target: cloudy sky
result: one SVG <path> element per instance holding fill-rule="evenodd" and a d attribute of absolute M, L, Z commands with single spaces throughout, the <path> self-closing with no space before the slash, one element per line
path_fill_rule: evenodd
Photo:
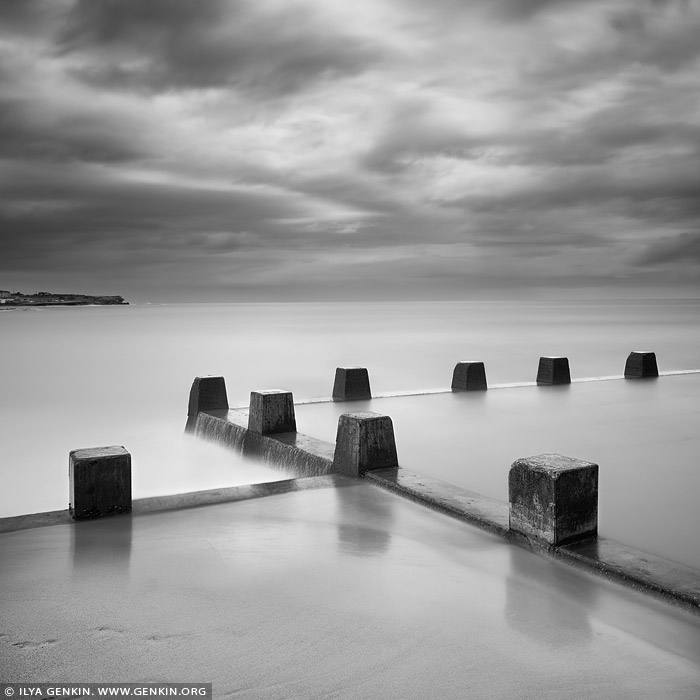
<path fill-rule="evenodd" d="M 571 297 L 700 297 L 700 0 L 165 0 L 0 0 L 0 288 L 121 294 L 135 301 L 420 298 L 487 299 L 556 294 Z"/>

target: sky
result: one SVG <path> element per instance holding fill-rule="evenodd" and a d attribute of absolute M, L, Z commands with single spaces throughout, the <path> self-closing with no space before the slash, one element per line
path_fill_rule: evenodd
<path fill-rule="evenodd" d="M 700 298 L 700 0 L 163 0 L 0 0 L 0 289 L 117 294 L 134 301 L 261 301 L 361 299 Z"/>

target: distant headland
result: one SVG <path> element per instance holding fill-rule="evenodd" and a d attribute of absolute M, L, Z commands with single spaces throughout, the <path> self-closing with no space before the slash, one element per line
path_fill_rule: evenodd
<path fill-rule="evenodd" d="M 40 292 L 33 294 L 25 294 L 21 292 L 11 292 L 0 289 L 0 309 L 10 307 L 45 306 L 71 306 L 94 305 L 129 305 L 121 296 L 95 296 L 79 294 L 58 294 L 46 292 Z"/>

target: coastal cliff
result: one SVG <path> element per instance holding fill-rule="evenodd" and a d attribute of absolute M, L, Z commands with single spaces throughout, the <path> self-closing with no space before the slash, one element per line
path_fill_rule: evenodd
<path fill-rule="evenodd" d="M 97 296 L 78 294 L 57 294 L 46 292 L 39 292 L 35 294 L 25 294 L 21 292 L 11 292 L 0 290 L 0 308 L 7 307 L 42 306 L 66 306 L 89 305 L 129 305 L 121 296 Z"/>

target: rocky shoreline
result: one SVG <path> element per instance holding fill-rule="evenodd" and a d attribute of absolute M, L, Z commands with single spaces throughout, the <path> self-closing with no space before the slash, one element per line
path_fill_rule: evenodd
<path fill-rule="evenodd" d="M 78 294 L 57 294 L 45 292 L 39 292 L 35 294 L 26 294 L 19 292 L 7 292 L 0 290 L 0 309 L 7 308 L 34 306 L 73 306 L 96 305 L 129 305 L 122 296 L 97 296 Z"/>

